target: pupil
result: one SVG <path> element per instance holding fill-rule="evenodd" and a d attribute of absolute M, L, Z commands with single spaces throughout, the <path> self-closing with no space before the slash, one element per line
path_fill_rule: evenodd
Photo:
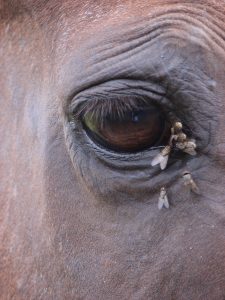
<path fill-rule="evenodd" d="M 135 114 L 132 113 L 132 121 L 135 123 L 139 122 L 139 117 L 137 113 Z"/>

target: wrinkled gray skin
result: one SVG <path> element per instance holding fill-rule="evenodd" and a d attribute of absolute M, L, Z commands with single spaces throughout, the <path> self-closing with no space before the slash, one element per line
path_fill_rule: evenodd
<path fill-rule="evenodd" d="M 147 0 L 139 1 L 68 1 L 0 0 L 0 87 L 1 115 L 0 138 L 1 142 L 0 225 L 0 299 L 77 299 L 225 299 L 225 121 L 225 0 L 183 1 L 168 0 L 160 1 Z M 122 94 L 131 95 L 135 94 L 157 100 L 163 106 L 169 106 L 171 111 L 189 125 L 198 144 L 198 155 L 194 157 L 183 156 L 178 160 L 170 161 L 167 169 L 161 173 L 158 167 L 152 168 L 149 164 L 156 151 L 147 151 L 133 155 L 117 154 L 98 147 L 86 135 L 79 121 L 72 127 L 68 120 L 79 101 L 91 101 L 97 94 L 105 99 Z M 197 196 L 184 189 L 179 175 L 188 168 L 202 192 Z M 165 184 L 172 207 L 158 211 L 157 204 L 160 188 Z"/>

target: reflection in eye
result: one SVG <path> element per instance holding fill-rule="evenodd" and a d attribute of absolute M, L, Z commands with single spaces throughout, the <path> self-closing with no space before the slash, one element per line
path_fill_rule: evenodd
<path fill-rule="evenodd" d="M 116 113 L 116 109 L 112 109 L 108 112 L 100 117 L 96 116 L 93 112 L 87 112 L 83 117 L 83 126 L 90 138 L 96 143 L 110 150 L 121 152 L 129 152 L 129 153 L 141 151 L 151 147 L 163 145 L 167 136 L 167 129 L 168 125 L 164 114 L 160 108 L 152 104 L 146 104 L 144 105 L 136 105 L 133 110 L 131 107 L 123 109 L 123 113 Z"/>

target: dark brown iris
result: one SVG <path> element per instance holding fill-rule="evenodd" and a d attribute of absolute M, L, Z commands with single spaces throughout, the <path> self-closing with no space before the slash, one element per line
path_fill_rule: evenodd
<path fill-rule="evenodd" d="M 142 108 L 132 111 L 125 112 L 122 116 L 112 116 L 108 115 L 102 120 L 97 120 L 90 114 L 86 114 L 83 121 L 85 129 L 92 140 L 108 149 L 120 152 L 137 152 L 159 144 L 163 137 L 165 130 L 165 120 L 164 116 L 159 108 L 154 106 Z"/>

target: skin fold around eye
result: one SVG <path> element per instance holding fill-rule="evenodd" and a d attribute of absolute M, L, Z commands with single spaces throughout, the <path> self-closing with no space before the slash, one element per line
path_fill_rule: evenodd
<path fill-rule="evenodd" d="M 140 106 L 133 109 L 125 109 L 122 114 L 119 114 L 113 109 L 109 112 L 101 117 L 97 117 L 94 113 L 88 112 L 83 118 L 83 125 L 89 137 L 96 143 L 110 150 L 113 150 L 117 152 L 138 152 L 154 146 L 160 146 L 165 138 L 167 130 L 167 126 L 166 117 L 159 107 L 152 104 Z"/>

